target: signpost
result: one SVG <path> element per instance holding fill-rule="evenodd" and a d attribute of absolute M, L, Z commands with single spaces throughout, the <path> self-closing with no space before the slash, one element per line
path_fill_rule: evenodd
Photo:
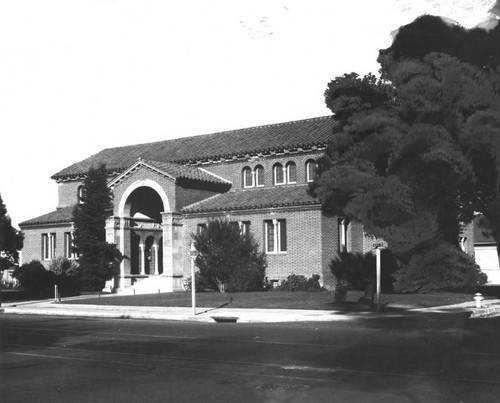
<path fill-rule="evenodd" d="M 381 308 L 381 250 L 386 248 L 386 244 L 382 243 L 379 243 L 375 245 L 376 260 L 376 296 L 377 312 L 380 312 Z"/>
<path fill-rule="evenodd" d="M 380 312 L 381 306 L 381 253 L 381 248 L 377 246 L 376 251 L 376 296 L 377 312 Z"/>
<path fill-rule="evenodd" d="M 192 312 L 195 317 L 196 313 L 196 300 L 195 302 L 196 296 L 195 297 L 196 290 L 195 267 L 195 260 L 198 255 L 198 251 L 196 249 L 194 245 L 194 242 L 191 242 L 190 250 L 189 253 L 191 260 L 191 282 L 192 304 Z"/>

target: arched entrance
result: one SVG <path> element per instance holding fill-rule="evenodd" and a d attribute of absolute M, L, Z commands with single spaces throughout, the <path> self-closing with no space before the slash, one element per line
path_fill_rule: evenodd
<path fill-rule="evenodd" d="M 123 243 L 123 249 L 125 258 L 124 263 L 124 275 L 130 277 L 130 284 L 132 285 L 141 278 L 157 275 L 163 273 L 162 244 L 162 214 L 165 209 L 163 200 L 159 193 L 146 182 L 141 185 L 130 187 L 122 199 L 121 207 L 123 216 L 127 223 L 127 230 L 123 231 L 124 242 Z"/>

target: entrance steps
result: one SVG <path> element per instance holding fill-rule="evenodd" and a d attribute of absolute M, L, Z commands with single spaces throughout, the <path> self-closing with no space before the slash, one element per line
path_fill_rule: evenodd
<path fill-rule="evenodd" d="M 145 278 L 139 279 L 135 282 L 133 286 L 119 292 L 120 294 L 124 294 L 128 295 L 133 294 L 147 294 L 158 293 L 173 292 L 172 281 L 171 277 L 166 277 L 159 275 L 151 275 Z"/>

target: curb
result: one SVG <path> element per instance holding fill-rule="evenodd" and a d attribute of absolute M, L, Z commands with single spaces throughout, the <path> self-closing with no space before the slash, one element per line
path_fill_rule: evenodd
<path fill-rule="evenodd" d="M 10 306 L 1 306 L 0 313 L 4 314 L 61 316 L 72 317 L 87 317 L 117 319 L 139 319 L 217 323 L 272 323 L 295 322 L 319 322 L 351 320 L 360 314 L 356 312 L 303 310 L 287 310 L 271 309 L 267 310 L 251 309 L 228 309 L 224 308 L 215 310 L 211 308 L 197 307 L 197 314 L 193 315 L 191 308 L 182 308 L 176 307 L 164 308 L 111 306 L 79 305 L 66 305 L 45 301 L 32 303 L 18 304 Z M 407 311 L 435 313 L 470 313 L 469 319 L 488 318 L 500 316 L 500 304 L 494 304 L 480 308 L 460 304 L 456 306 L 447 306 L 430 308 L 412 309 Z"/>
<path fill-rule="evenodd" d="M 488 307 L 480 308 L 475 308 L 472 312 L 471 319 L 486 318 L 490 318 L 500 316 L 500 305 L 493 305 Z"/>
<path fill-rule="evenodd" d="M 83 317 L 118 319 L 142 319 L 220 323 L 234 323 L 237 316 L 237 323 L 272 323 L 295 322 L 312 322 L 339 321 L 350 320 L 350 315 L 340 314 L 336 311 L 317 311 L 299 310 L 295 311 L 281 310 L 275 310 L 264 312 L 260 310 L 215 310 L 198 307 L 199 311 L 196 315 L 182 311 L 191 310 L 190 308 L 177 308 L 151 310 L 151 308 L 139 307 L 122 307 L 116 310 L 117 306 L 97 307 L 80 306 L 72 309 L 65 305 L 58 305 L 54 303 L 44 303 L 37 306 L 19 306 L 5 307 L 5 314 Z"/>

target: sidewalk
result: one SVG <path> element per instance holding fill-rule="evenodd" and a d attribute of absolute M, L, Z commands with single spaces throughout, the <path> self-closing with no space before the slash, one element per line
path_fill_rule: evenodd
<path fill-rule="evenodd" d="M 380 314 L 376 312 L 350 312 L 330 310 L 267 309 L 206 308 L 202 307 L 196 308 L 196 315 L 193 315 L 192 308 L 180 307 L 151 307 L 73 304 L 58 303 L 51 300 L 16 302 L 3 302 L 1 308 L 5 314 L 21 314 L 67 316 L 78 317 L 93 317 L 123 319 L 146 319 L 209 322 L 268 323 L 318 321 L 347 321 L 355 317 Z M 453 313 L 472 312 L 471 318 L 482 318 L 500 316 L 500 299 L 484 300 L 481 308 L 476 308 L 474 301 L 455 305 L 428 308 L 410 309 L 405 312 Z M 398 314 L 398 311 L 391 311 L 390 314 Z M 383 316 L 389 312 L 382 312 Z M 75 299 L 83 299 L 81 296 Z"/>

